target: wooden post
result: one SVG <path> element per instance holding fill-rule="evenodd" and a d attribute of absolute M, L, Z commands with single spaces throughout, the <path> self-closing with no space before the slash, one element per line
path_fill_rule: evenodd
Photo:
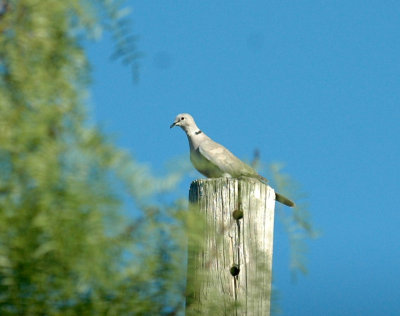
<path fill-rule="evenodd" d="M 204 225 L 201 230 L 203 235 L 199 238 L 204 244 L 199 248 L 193 247 L 193 243 L 189 243 L 189 254 L 187 286 L 188 291 L 187 310 L 187 315 L 270 315 L 271 273 L 272 263 L 275 193 L 273 189 L 257 180 L 249 178 L 234 179 L 229 178 L 195 180 L 190 187 L 189 197 L 191 212 L 198 212 L 204 216 Z"/>

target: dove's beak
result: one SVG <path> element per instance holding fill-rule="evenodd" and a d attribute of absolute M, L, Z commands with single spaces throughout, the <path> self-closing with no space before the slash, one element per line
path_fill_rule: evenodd
<path fill-rule="evenodd" d="M 178 122 L 173 122 L 175 123 L 171 124 L 170 128 L 173 128 L 177 123 Z"/>

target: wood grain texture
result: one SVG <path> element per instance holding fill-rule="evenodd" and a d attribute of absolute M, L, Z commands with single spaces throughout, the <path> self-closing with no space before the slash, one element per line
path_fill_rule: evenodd
<path fill-rule="evenodd" d="M 257 180 L 249 178 L 234 179 L 230 178 L 218 178 L 216 179 L 203 179 L 192 182 L 189 194 L 190 212 L 198 212 L 204 216 L 206 226 L 202 226 L 202 238 L 203 244 L 201 248 L 189 247 L 188 281 L 189 297 L 189 305 L 194 306 L 197 313 L 206 315 L 213 311 L 215 315 L 270 315 L 271 276 L 273 245 L 273 237 L 275 194 L 273 189 Z M 243 217 L 239 219 L 234 219 L 233 212 L 238 218 L 243 211 Z"/>

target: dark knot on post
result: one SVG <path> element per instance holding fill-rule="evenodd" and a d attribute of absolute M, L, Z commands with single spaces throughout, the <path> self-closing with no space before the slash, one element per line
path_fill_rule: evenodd
<path fill-rule="evenodd" d="M 239 265 L 235 264 L 230 268 L 230 273 L 233 277 L 237 277 L 235 276 L 239 275 L 240 271 Z"/>
<path fill-rule="evenodd" d="M 243 217 L 243 211 L 241 210 L 234 210 L 232 214 L 233 218 L 236 220 L 242 219 Z"/>

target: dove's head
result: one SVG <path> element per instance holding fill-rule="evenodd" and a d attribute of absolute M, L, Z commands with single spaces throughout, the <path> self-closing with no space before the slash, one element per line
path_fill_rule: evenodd
<path fill-rule="evenodd" d="M 179 126 L 188 133 L 189 132 L 193 130 L 198 130 L 197 126 L 193 118 L 190 114 L 184 113 L 182 114 L 178 114 L 170 127 L 171 128 L 175 126 Z"/>

